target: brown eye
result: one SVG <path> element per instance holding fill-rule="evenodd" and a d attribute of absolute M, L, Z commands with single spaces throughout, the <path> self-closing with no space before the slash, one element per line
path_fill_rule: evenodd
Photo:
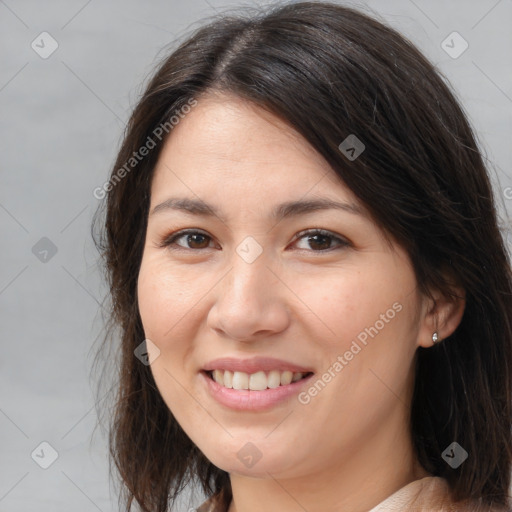
<path fill-rule="evenodd" d="M 162 247 L 167 247 L 176 246 L 182 249 L 203 249 L 208 248 L 211 240 L 211 237 L 199 231 L 191 230 L 186 231 L 181 231 L 172 235 L 164 240 L 160 245 Z M 175 243 L 181 239 L 185 240 L 185 246 L 181 243 Z"/>
<path fill-rule="evenodd" d="M 308 238 L 308 243 L 309 243 L 312 248 L 314 248 L 322 250 L 329 249 L 331 245 L 332 239 L 332 237 L 326 235 L 322 235 L 316 234 L 318 235 L 309 235 Z"/>
<path fill-rule="evenodd" d="M 328 231 L 317 229 L 299 233 L 297 236 L 297 240 L 301 240 L 305 239 L 310 249 L 313 249 L 313 252 L 326 252 L 330 250 L 350 245 L 349 242 L 334 234 Z M 332 243 L 334 240 L 334 247 L 332 247 Z"/>
<path fill-rule="evenodd" d="M 325 252 L 350 245 L 350 243 L 342 238 L 328 231 L 318 229 L 300 232 L 297 236 L 296 241 L 305 239 L 308 246 L 304 249 L 312 252 Z M 170 235 L 160 243 L 160 247 L 167 247 L 171 249 L 198 250 L 209 248 L 212 240 L 210 236 L 200 231 L 194 230 L 184 230 Z M 178 243 L 179 240 L 184 240 L 185 242 Z M 301 250 L 305 248 L 298 248 Z"/>
<path fill-rule="evenodd" d="M 192 244 L 192 248 L 204 248 L 208 246 L 209 245 L 208 238 L 207 236 L 200 233 L 196 233 L 194 234 L 190 234 L 186 235 L 186 240 L 188 244 Z M 206 246 L 205 244 L 206 241 Z"/>

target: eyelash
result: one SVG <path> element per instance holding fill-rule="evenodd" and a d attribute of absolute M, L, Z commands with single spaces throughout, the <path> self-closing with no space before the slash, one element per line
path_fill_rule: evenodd
<path fill-rule="evenodd" d="M 180 246 L 175 243 L 177 240 L 187 235 L 198 234 L 211 239 L 209 235 L 202 231 L 191 229 L 186 229 L 171 234 L 165 237 L 158 245 L 160 247 L 164 247 L 173 250 L 196 251 L 204 250 L 202 249 L 196 249 Z M 307 236 L 312 236 L 319 235 L 327 237 L 338 242 L 339 246 L 334 248 L 316 250 L 312 250 L 309 252 L 323 253 L 330 252 L 334 250 L 343 248 L 351 245 L 347 240 L 335 235 L 329 231 L 321 229 L 310 229 L 299 232 L 293 241 L 295 242 Z M 298 249 L 301 250 L 308 250 L 306 249 Z M 207 249 L 210 247 L 204 248 Z"/>

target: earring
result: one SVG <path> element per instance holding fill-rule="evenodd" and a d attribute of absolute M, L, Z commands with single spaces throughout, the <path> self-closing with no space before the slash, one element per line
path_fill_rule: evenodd
<path fill-rule="evenodd" d="M 438 337 L 438 333 L 436 332 L 434 332 L 432 336 L 432 340 L 433 344 L 435 344 L 439 341 Z"/>

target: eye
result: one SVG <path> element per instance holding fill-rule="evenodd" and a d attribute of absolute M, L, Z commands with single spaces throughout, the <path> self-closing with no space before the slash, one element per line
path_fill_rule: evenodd
<path fill-rule="evenodd" d="M 351 245 L 348 241 L 328 231 L 321 229 L 313 229 L 311 230 L 303 231 L 297 234 L 295 240 L 299 240 L 306 239 L 306 243 L 311 247 L 320 247 L 320 249 L 312 252 L 327 252 L 336 248 L 331 246 L 331 241 L 336 241 L 338 246 L 337 248 L 341 248 Z"/>
<path fill-rule="evenodd" d="M 167 247 L 173 249 L 197 250 L 209 248 L 212 240 L 210 236 L 203 232 L 197 230 L 189 229 L 174 233 L 165 238 L 159 245 L 159 247 Z M 321 229 L 311 229 L 300 232 L 296 235 L 294 242 L 305 239 L 310 248 L 316 248 L 312 252 L 327 252 L 337 248 L 341 248 L 351 245 L 348 241 L 328 231 Z M 185 245 L 176 243 L 183 238 Z M 333 240 L 338 247 L 332 247 Z"/>
<path fill-rule="evenodd" d="M 177 246 L 178 249 L 203 249 L 208 247 L 209 243 L 204 243 L 212 238 L 208 235 L 200 231 L 189 229 L 191 230 L 183 230 L 173 234 L 164 239 L 159 245 L 161 247 L 175 248 L 173 246 Z M 176 242 L 181 239 L 185 239 L 185 244 L 190 244 L 193 246 L 184 246 Z"/>

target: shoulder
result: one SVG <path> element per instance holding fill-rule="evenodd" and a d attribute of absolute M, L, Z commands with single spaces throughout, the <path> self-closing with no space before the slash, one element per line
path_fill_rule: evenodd
<path fill-rule="evenodd" d="M 227 512 L 227 508 L 223 507 L 218 501 L 217 496 L 211 496 L 196 509 L 196 512 Z"/>
<path fill-rule="evenodd" d="M 443 478 L 430 476 L 412 482 L 398 490 L 368 512 L 485 512 L 512 512 L 508 507 L 502 507 L 485 505 L 478 500 L 466 500 L 458 502 L 452 501 L 448 482 Z M 220 505 L 217 496 L 212 496 L 197 508 L 195 512 L 227 512 L 227 508 Z"/>
<path fill-rule="evenodd" d="M 467 500 L 462 502 L 454 503 L 447 508 L 446 507 L 447 512 L 508 512 L 512 512 L 512 509 L 506 506 L 492 506 L 481 503 L 479 500 Z"/>
<path fill-rule="evenodd" d="M 370 512 L 430 512 L 434 511 L 439 512 L 510 512 L 507 508 L 493 507 L 483 504 L 478 500 L 466 500 L 455 502 L 452 500 L 448 483 L 445 479 L 440 477 L 428 476 L 410 483 L 397 491 L 371 510 Z"/>

